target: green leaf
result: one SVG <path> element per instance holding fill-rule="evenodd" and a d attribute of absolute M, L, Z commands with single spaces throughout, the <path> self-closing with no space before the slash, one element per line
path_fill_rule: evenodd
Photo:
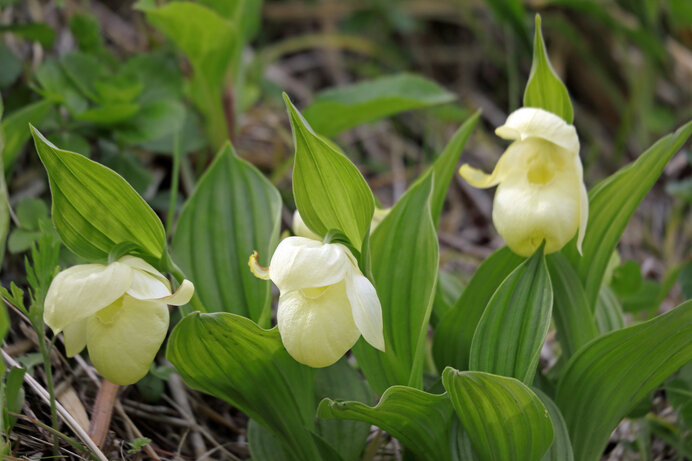
<path fill-rule="evenodd" d="M 548 255 L 547 260 L 554 297 L 553 315 L 558 337 L 562 350 L 563 356 L 567 359 L 577 352 L 580 348 L 599 335 L 599 331 L 584 291 L 581 281 L 575 271 L 564 256 L 560 252 Z"/>
<path fill-rule="evenodd" d="M 248 423 L 247 430 L 248 443 L 251 456 L 253 461 L 292 461 L 291 457 L 279 439 L 273 435 L 271 431 L 262 426 L 254 420 L 250 419 Z"/>
<path fill-rule="evenodd" d="M 436 229 L 437 228 L 450 182 L 456 173 L 456 166 L 460 156 L 468 139 L 476 125 L 480 116 L 480 112 L 477 112 L 470 117 L 459 127 L 442 152 L 429 169 L 434 172 L 435 181 L 431 198 L 431 212 Z M 422 180 L 424 176 L 422 174 L 418 181 Z"/>
<path fill-rule="evenodd" d="M 140 110 L 140 106 L 135 103 L 115 103 L 90 109 L 75 115 L 75 119 L 79 121 L 92 123 L 101 126 L 110 126 L 119 124 L 131 120 Z"/>
<path fill-rule="evenodd" d="M 335 418 L 362 421 L 379 427 L 395 437 L 421 460 L 451 460 L 450 437 L 450 429 L 453 416 L 453 411 L 449 400 L 445 394 L 439 395 L 431 394 L 405 386 L 393 386 L 384 392 L 378 404 L 374 407 L 355 401 L 341 402 L 326 398 L 320 402 L 317 412 L 318 418 Z"/>
<path fill-rule="evenodd" d="M 488 303 L 475 331 L 471 345 L 469 364 L 469 369 L 516 378 L 528 385 L 533 381 L 541 350 L 549 329 L 552 310 L 553 296 L 550 278 L 541 246 L 534 254 L 511 273 L 497 289 Z"/>
<path fill-rule="evenodd" d="M 96 57 L 92 55 L 75 51 L 64 55 L 60 60 L 60 66 L 68 79 L 84 96 L 95 102 L 100 102 L 99 97 L 94 87 L 94 83 L 107 79 L 111 76 L 111 73 L 105 65 Z"/>
<path fill-rule="evenodd" d="M 692 302 L 686 302 L 673 310 L 650 321 L 609 333 L 591 342 L 570 359 L 559 380 L 556 401 L 566 421 L 572 442 L 576 461 L 594 461 L 599 460 L 611 433 L 630 409 L 684 364 L 692 360 Z"/>
<path fill-rule="evenodd" d="M 248 260 L 253 251 L 258 251 L 260 262 L 267 265 L 277 245 L 280 227 L 281 199 L 279 192 L 256 168 L 236 155 L 229 142 L 217 156 L 214 162 L 203 176 L 182 210 L 173 241 L 173 257 L 186 275 L 195 284 L 196 292 L 207 310 L 232 312 L 248 317 L 261 325 L 268 325 L 270 320 L 271 282 L 256 278 L 248 268 Z"/>
<path fill-rule="evenodd" d="M 215 146 L 220 148 L 228 137 L 225 114 L 222 105 L 222 85 L 229 66 L 240 55 L 240 45 L 237 30 L 234 24 L 222 17 L 213 10 L 202 5 L 187 1 L 169 3 L 157 8 L 141 0 L 135 7 L 146 13 L 148 21 L 168 38 L 185 54 L 193 68 L 193 76 L 190 82 L 190 93 L 194 102 L 207 119 L 209 132 Z"/>
<path fill-rule="evenodd" d="M 0 25 L 0 33 L 9 32 L 22 38 L 40 43 L 45 48 L 50 48 L 55 40 L 55 32 L 51 27 L 44 23 L 29 23 L 27 24 L 18 24 Z"/>
<path fill-rule="evenodd" d="M 78 154 L 62 150 L 52 145 L 37 129 L 31 127 L 37 152 L 47 171 L 52 195 L 52 215 L 55 226 L 64 244 L 73 252 L 89 260 L 105 260 L 115 246 L 127 241 L 138 246 L 143 256 L 149 256 L 158 260 L 164 253 L 166 245 L 164 229 L 159 219 L 149 206 L 121 176 L 109 169 Z"/>
<path fill-rule="evenodd" d="M 624 314 L 620 303 L 610 287 L 606 286 L 602 286 L 599 295 L 594 316 L 598 329 L 601 334 L 620 329 L 625 326 Z"/>
<path fill-rule="evenodd" d="M 59 104 L 64 104 L 70 114 L 75 114 L 83 112 L 88 108 L 88 102 L 82 94 L 69 78 L 59 62 L 53 58 L 47 58 L 35 72 L 35 76 L 41 88 L 38 90 L 44 98 Z"/>
<path fill-rule="evenodd" d="M 204 314 L 192 313 L 182 319 L 174 329 L 169 338 L 166 355 L 190 387 L 223 399 L 271 431 L 273 435 L 281 441 L 291 459 L 317 461 L 321 459 L 311 433 L 314 428 L 313 418 L 315 405 L 313 389 L 313 370 L 294 361 L 283 347 L 278 329 L 264 330 L 248 319 L 237 315 L 225 313 Z"/>
<path fill-rule="evenodd" d="M 572 124 L 574 118 L 573 109 L 567 89 L 555 72 L 551 65 L 546 51 L 541 29 L 541 17 L 537 13 L 535 21 L 535 29 L 533 59 L 532 66 L 524 95 L 524 107 L 537 107 L 556 114 L 564 119 L 568 124 Z"/>
<path fill-rule="evenodd" d="M 476 328 L 489 300 L 502 282 L 524 259 L 516 255 L 505 246 L 495 252 L 482 263 L 475 272 L 468 285 L 455 305 L 440 321 L 436 330 L 433 343 L 433 354 L 438 370 L 443 370 L 447 365 L 459 369 L 468 369 L 469 357 L 472 341 Z"/>
<path fill-rule="evenodd" d="M 154 101 L 142 106 L 138 112 L 128 120 L 126 124 L 117 129 L 117 137 L 129 143 L 142 143 L 157 139 L 182 129 L 185 118 L 185 108 L 183 104 L 177 100 L 166 99 Z"/>
<path fill-rule="evenodd" d="M 48 217 L 48 209 L 46 204 L 43 200 L 29 197 L 19 201 L 16 207 L 16 215 L 20 228 L 31 230 L 39 230 L 39 221 L 43 218 Z"/>
<path fill-rule="evenodd" d="M 24 404 L 25 396 L 25 392 L 23 388 L 24 376 L 27 370 L 17 367 L 12 367 L 8 373 L 6 378 L 5 389 L 5 400 L 6 408 L 3 408 L 4 427 L 8 434 L 11 429 L 14 425 L 16 421 L 16 417 L 10 416 L 6 413 L 20 413 Z"/>
<path fill-rule="evenodd" d="M 304 116 L 317 133 L 330 137 L 357 126 L 406 111 L 429 107 L 454 101 L 457 97 L 433 82 L 420 76 L 406 73 L 387 76 L 342 87 L 325 90 L 316 95 L 314 101 L 304 112 Z"/>
<path fill-rule="evenodd" d="M 577 271 L 584 285 L 589 304 L 594 310 L 598 295 L 608 263 L 629 220 L 643 198 L 660 176 L 664 167 L 692 134 L 692 120 L 674 132 L 660 139 L 634 162 L 604 180 L 589 192 L 589 217 L 583 244 L 583 257 L 579 255 L 573 242 L 563 250 Z"/>
<path fill-rule="evenodd" d="M 526 12 L 521 0 L 488 0 L 486 3 L 497 17 L 511 28 L 515 36 L 524 46 L 526 50 L 530 50 L 529 32 L 525 21 Z"/>
<path fill-rule="evenodd" d="M 5 88 L 13 84 L 21 74 L 22 68 L 22 61 L 8 48 L 3 44 L 0 43 L 0 88 Z"/>
<path fill-rule="evenodd" d="M 9 229 L 10 219 L 10 212 L 9 199 L 3 165 L 4 156 L 0 155 L 0 266 L 5 256 L 5 248 Z M 4 339 L 7 329 L 5 328 L 4 321 L 7 320 L 7 314 L 4 305 L 0 310 L 0 336 L 0 340 Z M 0 125 L 0 154 L 2 154 L 5 146 L 2 125 Z M 4 108 L 1 95 L 0 96 L 0 118 L 1 120 Z"/>
<path fill-rule="evenodd" d="M 551 420 L 553 424 L 554 434 L 553 442 L 549 449 L 543 457 L 541 461 L 574 461 L 574 456 L 568 430 L 562 414 L 556 404 L 543 392 L 533 387 L 534 392 L 544 405 L 548 411 Z"/>
<path fill-rule="evenodd" d="M 291 102 L 286 94 L 284 96 L 293 132 L 295 148 L 295 163 L 293 173 L 293 190 L 295 201 L 301 216 L 308 227 L 318 235 L 323 236 L 330 230 L 335 229 L 345 234 L 356 249 L 360 251 L 362 241 L 369 232 L 371 220 L 374 212 L 374 198 L 370 189 L 362 175 L 346 156 L 334 148 L 331 144 L 315 133 Z"/>
<path fill-rule="evenodd" d="M 424 179 L 406 192 L 375 230 L 370 239 L 374 284 L 382 307 L 386 353 L 378 351 L 361 339 L 354 348 L 354 352 L 363 371 L 373 389 L 380 395 L 389 387 L 396 384 L 403 384 L 422 389 L 422 370 L 425 352 L 425 343 L 435 290 L 439 257 L 438 241 L 430 212 L 430 198 L 434 180 L 431 172 Z"/>
<path fill-rule="evenodd" d="M 4 167 L 5 175 L 11 170 L 23 148 L 29 139 L 31 134 L 28 124 L 40 124 L 48 114 L 53 104 L 50 100 L 42 100 L 35 103 L 30 104 L 14 112 L 3 120 L 0 126 L 4 140 L 4 148 L 2 151 L 2 160 Z"/>
<path fill-rule="evenodd" d="M 442 375 L 443 383 L 465 430 L 469 435 L 475 451 L 481 461 L 540 461 L 553 442 L 553 426 L 547 409 L 538 397 L 523 383 L 513 378 L 504 377 L 476 371 L 461 372 L 447 366 Z"/>

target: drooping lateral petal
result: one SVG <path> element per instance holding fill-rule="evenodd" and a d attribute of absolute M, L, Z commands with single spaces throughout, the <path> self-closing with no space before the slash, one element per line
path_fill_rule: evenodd
<path fill-rule="evenodd" d="M 576 130 L 573 125 L 568 125 L 562 118 L 557 115 L 542 109 L 529 107 L 525 107 L 517 110 L 510 114 L 504 125 L 498 127 L 495 131 L 496 135 L 502 138 L 512 140 L 524 140 L 533 137 L 544 139 L 562 147 L 573 154 L 578 154 L 579 150 L 579 142 Z"/>
<path fill-rule="evenodd" d="M 192 282 L 185 279 L 175 292 L 167 296 L 153 300 L 154 301 L 163 302 L 169 305 L 178 306 L 188 303 L 192 297 L 194 293 L 194 286 Z"/>
<path fill-rule="evenodd" d="M 87 339 L 87 320 L 83 319 L 66 326 L 63 331 L 66 353 L 67 357 L 73 357 L 81 352 L 86 345 Z"/>
<path fill-rule="evenodd" d="M 478 188 L 487 188 L 495 186 L 505 179 L 516 167 L 521 153 L 514 148 L 517 143 L 513 143 L 499 159 L 492 173 L 489 175 L 478 169 L 474 168 L 467 164 L 462 165 L 458 173 L 471 185 Z"/>
<path fill-rule="evenodd" d="M 119 301 L 88 319 L 87 330 L 87 347 L 91 361 L 102 376 L 115 384 L 124 385 L 135 383 L 146 375 L 167 333 L 169 320 L 168 308 L 164 302 L 138 300 L 126 295 Z"/>
<path fill-rule="evenodd" d="M 47 293 L 44 305 L 44 322 L 57 334 L 70 324 L 86 318 L 112 303 L 123 295 L 131 285 L 133 277 L 133 271 L 130 266 L 115 262 L 106 266 L 98 264 L 77 265 L 60 272 L 53 280 Z"/>
<path fill-rule="evenodd" d="M 296 361 L 315 368 L 328 366 L 334 363 L 353 346 L 361 334 L 354 322 L 350 302 L 346 294 L 345 281 L 324 289 L 318 296 L 309 297 L 300 290 L 282 292 L 279 301 L 277 315 L 278 328 L 285 348 Z"/>
<path fill-rule="evenodd" d="M 342 244 L 327 244 L 314 240 L 302 237 L 288 237 L 279 244 L 272 257 L 269 270 L 269 276 L 282 293 L 305 288 L 323 287 L 334 284 L 344 279 L 347 271 L 350 267 L 350 261 L 347 255 L 348 250 Z"/>
<path fill-rule="evenodd" d="M 169 292 L 171 292 L 170 283 L 166 277 L 162 274 L 155 268 L 147 262 L 140 258 L 133 256 L 129 255 L 125 255 L 117 261 L 128 265 L 133 268 L 143 272 L 157 279 L 167 287 Z"/>
<path fill-rule="evenodd" d="M 352 273 L 352 275 L 346 279 L 346 292 L 351 305 L 353 318 L 356 325 L 366 341 L 378 350 L 385 351 L 385 343 L 383 333 L 383 325 L 381 305 L 374 286 L 367 278 L 360 274 Z"/>

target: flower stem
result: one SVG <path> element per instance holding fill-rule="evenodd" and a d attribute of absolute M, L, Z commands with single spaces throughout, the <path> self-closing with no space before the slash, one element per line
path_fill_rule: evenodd
<path fill-rule="evenodd" d="M 38 333 L 38 339 L 40 351 L 43 360 L 46 377 L 46 385 L 49 396 L 50 402 L 51 425 L 54 430 L 58 431 L 58 418 L 54 388 L 54 384 L 53 380 L 51 358 L 50 354 L 56 338 L 54 337 L 49 343 L 49 347 L 46 345 L 45 336 L 43 325 L 34 325 L 35 329 Z M 55 457 L 59 456 L 59 440 L 57 435 L 53 433 L 53 450 Z"/>

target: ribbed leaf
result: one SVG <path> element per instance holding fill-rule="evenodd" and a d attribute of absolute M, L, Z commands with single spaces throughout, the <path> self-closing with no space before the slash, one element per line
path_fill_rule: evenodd
<path fill-rule="evenodd" d="M 296 362 L 288 354 L 282 344 L 278 329 L 264 330 L 248 319 L 234 314 L 222 313 L 207 314 L 193 313 L 183 318 L 174 329 L 168 341 L 167 356 L 189 386 L 224 400 L 234 406 L 271 431 L 283 444 L 291 459 L 320 460 L 319 452 L 313 441 L 311 432 L 314 428 L 313 418 L 315 403 L 313 388 L 313 370 Z"/>
<path fill-rule="evenodd" d="M 550 279 L 541 247 L 528 259 L 513 271 L 502 283 L 489 301 L 476 329 L 471 346 L 469 362 L 469 369 L 516 378 L 527 384 L 531 383 L 535 374 L 541 349 L 549 328 L 552 310 L 553 296 Z"/>
<path fill-rule="evenodd" d="M 437 275 L 439 254 L 437 237 L 430 212 L 430 198 L 433 185 L 432 173 L 428 173 L 424 179 L 405 193 L 375 230 L 370 238 L 374 283 L 382 306 L 386 352 L 378 351 L 362 340 L 357 343 L 354 352 L 363 371 L 373 389 L 380 395 L 390 386 L 400 384 L 421 388 L 426 337 Z"/>
<path fill-rule="evenodd" d="M 305 117 L 316 131 L 325 136 L 331 137 L 359 125 L 410 110 L 423 108 L 450 102 L 456 99 L 455 95 L 445 90 L 434 82 L 419 76 L 405 73 L 396 75 L 385 76 L 369 81 L 360 82 L 352 85 L 325 90 L 317 94 L 314 101 L 304 112 Z"/>
<path fill-rule="evenodd" d="M 270 318 L 271 283 L 254 277 L 248 268 L 248 259 L 254 250 L 258 251 L 261 264 L 267 265 L 277 245 L 280 227 L 281 199 L 279 192 L 256 168 L 236 155 L 231 145 L 227 143 L 203 176 L 182 210 L 173 241 L 174 258 L 186 275 L 195 285 L 196 291 L 207 311 L 224 311 L 239 314 L 250 318 L 261 325 L 268 326 Z"/>
<path fill-rule="evenodd" d="M 443 370 L 447 365 L 459 369 L 468 369 L 468 365 L 471 343 L 479 321 L 491 297 L 501 283 L 523 260 L 523 259 L 504 246 L 485 260 L 477 269 L 463 293 L 453 308 L 442 317 L 435 332 L 433 347 L 433 353 L 438 370 Z"/>
<path fill-rule="evenodd" d="M 548 411 L 551 420 L 553 424 L 554 436 L 553 441 L 549 449 L 543 457 L 541 461 L 574 461 L 574 456 L 568 430 L 562 414 L 557 406 L 548 395 L 536 388 L 531 388 L 544 405 Z"/>
<path fill-rule="evenodd" d="M 594 315 L 596 323 L 601 334 L 620 329 L 624 327 L 625 323 L 623 310 L 619 300 L 611 288 L 604 285 L 600 289 L 595 311 Z"/>
<path fill-rule="evenodd" d="M 556 402 L 566 421 L 574 449 L 575 461 L 596 461 L 600 458 L 612 431 L 631 408 L 684 364 L 692 360 L 692 302 L 687 302 L 669 312 L 647 322 L 612 332 L 593 341 L 571 358 L 561 376 L 558 385 Z"/>
<path fill-rule="evenodd" d="M 317 413 L 319 418 L 337 418 L 361 421 L 378 426 L 396 438 L 420 460 L 436 460 L 445 461 L 451 459 L 450 440 L 450 430 L 453 413 L 451 404 L 446 395 L 435 395 L 405 386 L 393 386 L 384 393 L 379 403 L 374 408 L 357 401 L 342 402 L 326 399 L 320 402 Z"/>
<path fill-rule="evenodd" d="M 485 461 L 540 461 L 553 442 L 553 426 L 548 411 L 541 401 L 526 385 L 515 379 L 479 372 L 461 372 L 448 367 L 444 370 L 442 378 L 444 386 L 480 460 Z"/>
<path fill-rule="evenodd" d="M 5 254 L 5 246 L 9 229 L 10 214 L 9 211 L 9 200 L 3 165 L 3 159 L 2 155 L 5 145 L 2 127 L 0 124 L 0 266 Z M 2 332 L 2 339 L 7 331 L 3 328 L 2 321 L 7 315 L 4 309 L 0 312 L 0 332 Z M 2 99 L 0 96 L 0 120 L 2 117 L 4 109 Z"/>
<path fill-rule="evenodd" d="M 546 258 L 548 266 L 553 289 L 554 301 L 553 315 L 563 355 L 566 360 L 588 342 L 598 336 L 599 332 L 580 279 L 565 257 L 560 253 L 553 253 Z"/>
<path fill-rule="evenodd" d="M 476 125 L 480 115 L 479 111 L 466 120 L 457 130 L 442 152 L 429 169 L 434 172 L 435 181 L 431 198 L 431 212 L 435 226 L 437 227 L 449 186 L 452 179 L 456 172 L 456 166 L 460 156 L 468 139 Z M 418 181 L 422 180 L 424 176 L 422 174 Z"/>
<path fill-rule="evenodd" d="M 555 72 L 551 65 L 546 51 L 541 29 L 541 20 L 540 15 L 536 15 L 533 57 L 532 67 L 524 95 L 524 106 L 541 108 L 562 117 L 567 123 L 572 124 L 574 118 L 573 109 L 567 89 Z"/>
<path fill-rule="evenodd" d="M 37 130 L 31 127 L 37 152 L 47 171 L 52 195 L 52 215 L 55 226 L 64 244 L 73 252 L 89 260 L 105 260 L 117 245 L 129 242 L 137 246 L 142 254 L 158 260 L 162 257 L 166 244 L 164 230 L 160 220 L 151 208 L 123 178 L 113 171 L 79 154 L 62 150 L 54 146 Z"/>
<path fill-rule="evenodd" d="M 692 134 L 692 120 L 673 133 L 663 137 L 645 152 L 633 163 L 623 168 L 594 187 L 589 194 L 589 217 L 583 245 L 583 256 L 580 257 L 573 243 L 563 250 L 577 271 L 584 284 L 589 304 L 594 310 L 598 295 L 609 260 L 630 218 L 643 198 L 657 180 L 667 163 Z"/>
<path fill-rule="evenodd" d="M 330 230 L 334 229 L 342 232 L 356 249 L 360 250 L 362 241 L 368 232 L 374 211 L 374 198 L 370 189 L 362 175 L 349 159 L 321 137 L 316 134 L 286 96 L 284 96 L 293 132 L 295 147 L 295 163 L 293 173 L 293 191 L 296 203 L 301 216 L 308 227 L 318 235 L 323 236 Z"/>

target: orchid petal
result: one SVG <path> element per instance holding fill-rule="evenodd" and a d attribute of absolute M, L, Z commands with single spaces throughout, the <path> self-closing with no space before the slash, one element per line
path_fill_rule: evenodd
<path fill-rule="evenodd" d="M 353 318 L 356 325 L 366 341 L 380 351 L 385 351 L 385 344 L 383 331 L 382 308 L 374 286 L 367 278 L 359 274 L 354 274 L 346 279 L 346 292 L 351 305 Z"/>

